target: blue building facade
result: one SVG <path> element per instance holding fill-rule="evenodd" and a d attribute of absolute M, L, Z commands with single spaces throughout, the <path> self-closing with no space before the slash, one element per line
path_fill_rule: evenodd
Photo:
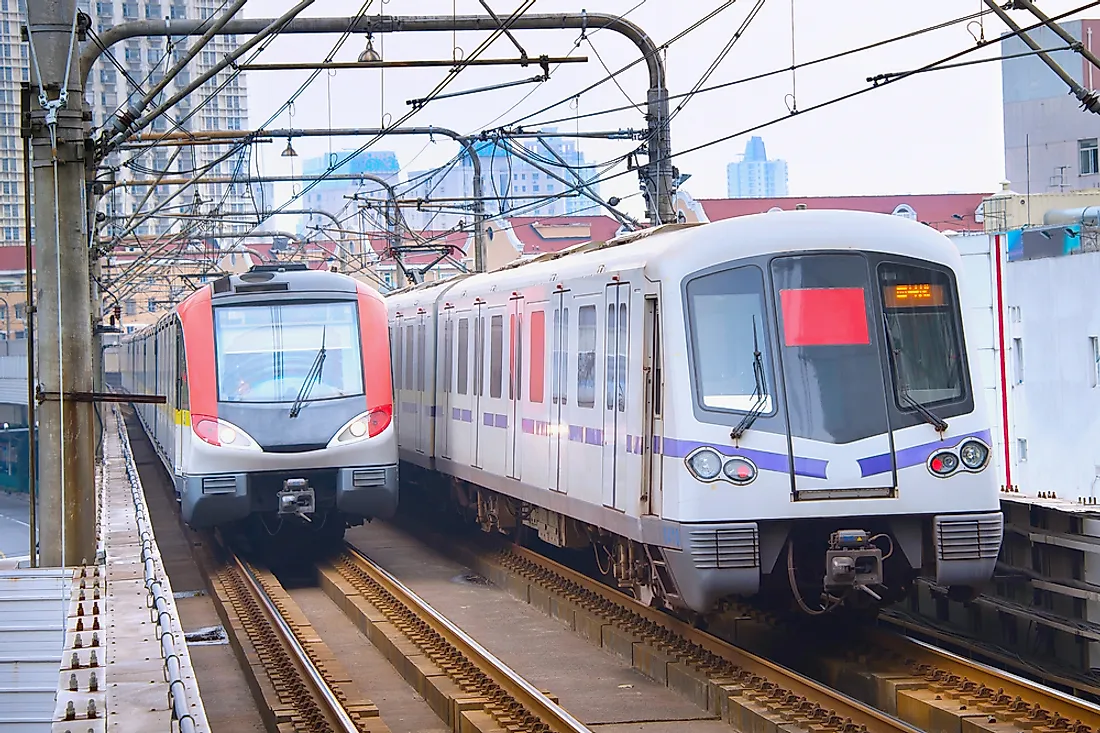
<path fill-rule="evenodd" d="M 732 198 L 767 198 L 784 197 L 788 195 L 788 173 L 786 160 L 768 160 L 763 139 L 754 135 L 747 143 L 742 160 L 727 165 L 727 197 Z"/>

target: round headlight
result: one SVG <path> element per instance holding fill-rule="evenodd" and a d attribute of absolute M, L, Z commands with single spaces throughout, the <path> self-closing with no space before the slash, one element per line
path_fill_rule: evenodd
<path fill-rule="evenodd" d="M 723 470 L 727 478 L 731 481 L 738 484 L 745 484 L 749 483 L 755 479 L 757 472 L 755 466 L 748 460 L 741 458 L 733 458 L 725 463 Z"/>
<path fill-rule="evenodd" d="M 218 437 L 221 443 L 226 445 L 231 444 L 236 440 L 237 436 L 236 431 L 229 427 L 223 425 L 219 427 Z"/>
<path fill-rule="evenodd" d="M 352 435 L 357 438 L 362 437 L 367 431 L 367 427 L 362 420 L 357 420 L 350 425 L 349 430 Z"/>
<path fill-rule="evenodd" d="M 722 460 L 720 455 L 715 451 L 711 449 L 705 449 L 693 455 L 688 462 L 689 469 L 699 478 L 705 480 L 710 480 L 716 478 L 722 470 Z"/>
<path fill-rule="evenodd" d="M 964 465 L 970 469 L 980 469 L 985 463 L 989 454 L 989 450 L 983 445 L 975 441 L 970 441 L 963 444 L 960 450 L 960 457 Z"/>
<path fill-rule="evenodd" d="M 944 476 L 949 474 L 955 470 L 958 466 L 959 460 L 953 453 L 943 452 L 934 456 L 931 460 L 929 465 L 932 472 L 938 475 Z"/>

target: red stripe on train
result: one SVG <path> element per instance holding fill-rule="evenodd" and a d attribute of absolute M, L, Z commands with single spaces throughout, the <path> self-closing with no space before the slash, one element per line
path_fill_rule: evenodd
<path fill-rule="evenodd" d="M 357 282 L 361 347 L 363 361 L 364 387 L 367 411 L 383 410 L 392 416 L 393 395 L 388 333 L 388 318 L 385 304 L 377 294 L 367 286 Z"/>
<path fill-rule="evenodd" d="M 178 310 L 183 329 L 186 364 L 192 426 L 196 425 L 201 417 L 217 418 L 216 376 L 213 317 L 212 313 L 211 288 L 206 286 L 194 293 L 179 305 Z"/>

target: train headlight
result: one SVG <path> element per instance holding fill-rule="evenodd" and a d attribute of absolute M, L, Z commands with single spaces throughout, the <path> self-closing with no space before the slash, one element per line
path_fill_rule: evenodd
<path fill-rule="evenodd" d="M 736 457 L 727 461 L 723 467 L 723 471 L 727 479 L 736 484 L 743 485 L 750 483 L 756 478 L 757 474 L 756 466 L 750 460 L 740 457 Z"/>
<path fill-rule="evenodd" d="M 989 449 L 983 444 L 975 440 L 971 440 L 963 443 L 959 453 L 961 461 L 966 468 L 973 470 L 979 470 L 985 466 L 990 454 Z"/>
<path fill-rule="evenodd" d="M 242 449 L 261 450 L 254 440 L 238 427 L 227 422 L 216 418 L 203 416 L 192 416 L 192 424 L 193 432 L 201 439 L 210 445 Z"/>
<path fill-rule="evenodd" d="M 688 468 L 695 477 L 702 480 L 709 481 L 718 477 L 722 470 L 722 456 L 712 448 L 703 448 L 688 456 L 686 461 Z"/>
<path fill-rule="evenodd" d="M 343 444 L 377 436 L 381 433 L 390 425 L 392 418 L 392 406 L 385 405 L 356 416 L 339 430 L 330 445 L 335 444 Z"/>
<path fill-rule="evenodd" d="M 952 453 L 948 452 L 941 452 L 932 456 L 929 462 L 929 470 L 935 475 L 943 477 L 947 476 L 956 470 L 959 464 L 959 458 Z"/>

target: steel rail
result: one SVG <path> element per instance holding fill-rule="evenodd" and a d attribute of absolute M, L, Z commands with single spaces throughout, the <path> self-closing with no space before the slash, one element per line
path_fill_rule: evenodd
<path fill-rule="evenodd" d="M 1100 706 L 1009 672 L 967 658 L 929 643 L 910 637 L 899 631 L 885 631 L 876 629 L 871 631 L 868 637 L 872 644 L 884 650 L 893 651 L 903 657 L 911 658 L 919 663 L 992 690 L 999 690 L 1000 694 L 1025 701 L 1041 709 L 1088 726 L 1094 731 L 1100 731 Z"/>
<path fill-rule="evenodd" d="M 622 607 L 656 625 L 666 629 L 709 652 L 796 694 L 830 709 L 835 715 L 847 718 L 867 731 L 894 731 L 900 733 L 917 733 L 920 729 L 885 713 L 846 694 L 757 655 L 728 643 L 672 616 L 661 610 L 643 605 L 632 597 L 523 547 L 511 545 L 505 551 L 560 577 L 609 602 Z"/>
<path fill-rule="evenodd" d="M 463 655 L 475 663 L 478 668 L 516 700 L 555 731 L 563 733 L 591 733 L 589 728 L 579 721 L 505 664 L 383 568 L 379 566 L 354 546 L 346 544 L 345 551 L 355 563 L 401 603 L 410 608 L 437 633 L 453 646 Z"/>
<path fill-rule="evenodd" d="M 312 661 L 305 650 L 252 571 L 235 553 L 230 553 L 234 563 L 261 604 L 300 668 L 304 671 L 323 702 L 328 706 L 330 715 L 339 724 L 339 729 L 345 733 L 361 733 L 360 729 L 351 718 Z"/>

